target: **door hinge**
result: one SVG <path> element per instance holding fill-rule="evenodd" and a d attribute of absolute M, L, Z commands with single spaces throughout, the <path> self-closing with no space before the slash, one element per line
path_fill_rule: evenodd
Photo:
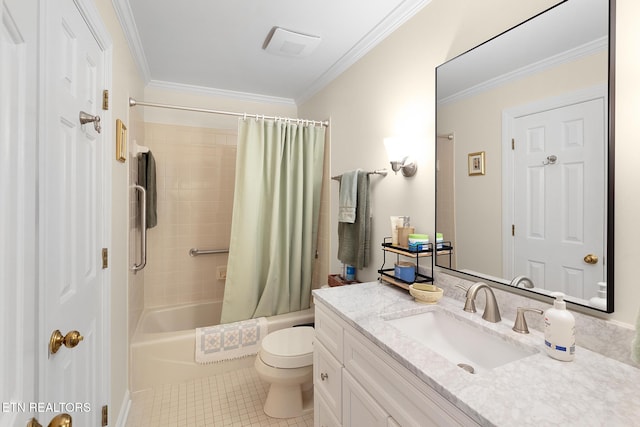
<path fill-rule="evenodd" d="M 103 90 L 102 103 L 102 109 L 105 110 L 109 110 L 109 91 L 107 90 Z"/>
<path fill-rule="evenodd" d="M 512 138 L 512 150 L 516 149 L 515 148 L 515 140 L 516 139 Z"/>
<path fill-rule="evenodd" d="M 515 236 L 515 226 L 513 223 L 511 229 L 512 236 Z"/>
<path fill-rule="evenodd" d="M 102 427 L 104 427 L 108 425 L 108 405 L 104 405 L 102 408 L 102 417 L 101 423 Z"/>
<path fill-rule="evenodd" d="M 108 248 L 102 248 L 102 269 L 104 269 L 108 268 Z"/>

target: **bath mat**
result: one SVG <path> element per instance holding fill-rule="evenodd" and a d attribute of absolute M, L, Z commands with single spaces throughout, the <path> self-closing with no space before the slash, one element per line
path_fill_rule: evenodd
<path fill-rule="evenodd" d="M 267 333 L 267 322 L 265 317 L 256 318 L 232 323 L 200 328 L 196 329 L 195 361 L 198 363 L 204 364 L 234 359 L 257 354 L 260 346 L 261 341 Z"/>

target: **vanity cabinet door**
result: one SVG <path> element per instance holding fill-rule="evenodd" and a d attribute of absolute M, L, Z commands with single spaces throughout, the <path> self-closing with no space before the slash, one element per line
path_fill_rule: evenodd
<path fill-rule="evenodd" d="M 314 411 L 314 426 L 319 427 L 341 427 L 341 423 L 336 418 L 333 413 L 329 405 L 322 396 L 322 393 L 315 393 L 314 398 L 314 402 L 315 406 Z"/>
<path fill-rule="evenodd" d="M 333 421 L 344 426 L 360 427 L 379 426 L 384 427 L 465 426 L 477 426 L 477 424 L 442 396 L 410 372 L 363 335 L 320 304 L 316 303 L 316 339 L 314 343 L 314 370 L 315 412 L 315 426 L 331 426 L 331 416 L 336 417 Z"/>
<path fill-rule="evenodd" d="M 313 379 L 315 394 L 323 397 L 326 404 L 331 411 L 334 417 L 339 421 L 341 420 L 342 404 L 342 364 L 334 358 L 330 352 L 319 342 L 314 342 L 314 353 L 313 368 L 314 374 Z"/>
<path fill-rule="evenodd" d="M 390 417 L 383 409 L 347 371 L 343 376 L 343 387 L 342 391 L 343 399 L 343 427 L 360 427 L 364 426 L 371 427 L 388 427 Z"/>

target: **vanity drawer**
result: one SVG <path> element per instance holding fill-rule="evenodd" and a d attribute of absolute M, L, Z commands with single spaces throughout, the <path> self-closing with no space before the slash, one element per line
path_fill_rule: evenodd
<path fill-rule="evenodd" d="M 327 309 L 319 305 L 315 305 L 315 329 L 316 339 L 320 341 L 341 364 L 343 360 L 343 327 L 335 318 L 335 314 L 333 319 L 330 313 L 327 312 Z"/>
<path fill-rule="evenodd" d="M 326 405 L 331 411 L 334 417 L 341 423 L 342 417 L 342 366 L 324 346 L 320 342 L 314 343 L 313 378 L 314 390 L 316 395 L 321 395 Z"/>
<path fill-rule="evenodd" d="M 441 425 L 452 426 L 456 425 L 473 426 L 478 425 L 472 419 L 426 384 L 422 382 L 396 361 L 360 334 L 347 331 L 344 337 L 344 367 L 381 406 L 386 409 L 396 422 L 404 427 L 414 426 L 418 427 L 426 425 Z"/>

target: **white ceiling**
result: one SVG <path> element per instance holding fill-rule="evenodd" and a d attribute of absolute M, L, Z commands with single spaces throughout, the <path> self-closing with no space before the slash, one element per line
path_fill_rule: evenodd
<path fill-rule="evenodd" d="M 300 102 L 310 97 L 345 70 L 385 37 L 427 4 L 430 0 L 281 0 L 184 0 L 180 1 L 136 0 L 114 0 L 116 11 L 132 51 L 146 82 L 183 88 L 193 88 L 246 99 L 265 100 L 273 102 Z M 311 54 L 303 58 L 281 56 L 265 52 L 263 45 L 273 26 L 321 37 L 321 42 Z"/>

